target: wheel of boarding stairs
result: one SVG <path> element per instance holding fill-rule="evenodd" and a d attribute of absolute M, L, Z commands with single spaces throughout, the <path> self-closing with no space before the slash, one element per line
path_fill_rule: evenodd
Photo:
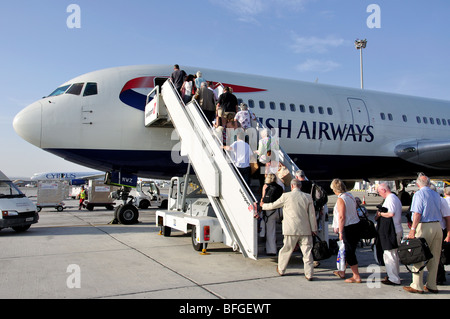
<path fill-rule="evenodd" d="M 204 249 L 206 249 L 208 244 L 206 243 L 199 243 L 196 238 L 196 228 L 194 225 L 192 228 L 191 238 L 192 240 L 192 244 L 195 251 L 201 251 Z"/>

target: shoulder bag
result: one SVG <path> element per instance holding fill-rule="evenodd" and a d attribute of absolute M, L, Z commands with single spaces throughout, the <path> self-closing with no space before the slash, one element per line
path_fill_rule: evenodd
<path fill-rule="evenodd" d="M 398 253 L 399 257 L 401 263 L 405 265 L 409 272 L 418 273 L 424 269 L 428 262 L 433 256 L 429 247 L 425 239 L 423 238 L 416 238 L 412 239 L 404 239 L 401 243 L 398 249 Z M 417 264 L 415 263 L 425 262 L 423 266 L 416 272 L 411 271 L 408 267 L 408 265 Z"/>

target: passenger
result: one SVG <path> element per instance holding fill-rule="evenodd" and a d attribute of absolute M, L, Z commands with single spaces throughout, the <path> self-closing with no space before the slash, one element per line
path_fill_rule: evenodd
<path fill-rule="evenodd" d="M 445 202 L 449 208 L 448 210 L 447 210 L 443 213 L 443 217 L 441 221 L 441 227 L 443 231 L 443 241 L 448 242 L 450 242 L 450 191 L 450 187 L 445 187 L 444 190 L 444 198 L 441 198 L 441 201 L 445 201 Z M 440 258 L 438 267 L 437 278 L 437 285 L 443 285 L 446 281 L 445 265 L 442 263 L 442 259 Z M 442 251 L 441 254 L 443 253 Z"/>
<path fill-rule="evenodd" d="M 215 103 L 217 103 L 218 98 L 216 90 L 214 88 L 214 83 L 211 81 L 209 81 L 208 84 L 208 88 L 214 93 Z"/>
<path fill-rule="evenodd" d="M 306 193 L 311 194 L 312 186 L 312 182 L 307 179 L 305 174 L 303 170 L 298 170 L 295 174 L 295 178 L 302 182 L 302 191 Z"/>
<path fill-rule="evenodd" d="M 363 205 L 361 200 L 359 197 L 355 197 L 357 213 L 358 213 L 358 217 L 361 219 L 362 218 L 368 218 L 368 212 L 367 208 Z"/>
<path fill-rule="evenodd" d="M 264 183 L 265 177 L 268 173 L 268 169 L 266 169 L 266 165 L 270 162 L 270 152 L 269 154 L 270 148 L 270 133 L 269 129 L 263 129 L 260 134 L 260 138 L 258 142 L 258 149 L 253 153 L 257 155 L 257 162 L 259 167 L 258 176 L 259 183 L 261 188 L 263 187 Z"/>
<path fill-rule="evenodd" d="M 312 251 L 313 241 L 312 235 L 316 235 L 317 227 L 312 197 L 309 195 L 300 191 L 301 187 L 301 182 L 295 179 L 291 179 L 291 192 L 285 193 L 274 203 L 264 203 L 262 209 L 265 210 L 272 210 L 278 208 L 283 208 L 283 217 L 282 230 L 284 237 L 283 246 L 279 252 L 277 271 L 280 276 L 284 275 L 292 253 L 298 243 L 303 254 L 304 274 L 308 281 L 312 280 L 314 272 Z"/>
<path fill-rule="evenodd" d="M 397 196 L 391 192 L 390 188 L 385 182 L 378 185 L 377 190 L 380 196 L 385 199 L 382 206 L 386 208 L 388 212 L 382 212 L 378 211 L 375 219 L 378 220 L 379 226 L 378 228 L 380 244 L 383 251 L 383 259 L 388 277 L 381 281 L 384 285 L 400 285 L 400 269 L 398 252 L 398 248 L 403 236 L 403 229 L 401 221 L 402 215 L 402 204 Z M 392 219 L 393 229 L 390 223 L 389 219 Z"/>
<path fill-rule="evenodd" d="M 197 89 L 200 89 L 202 87 L 202 83 L 206 83 L 206 81 L 202 76 L 202 72 L 198 71 L 197 71 L 195 80 L 194 82 Z"/>
<path fill-rule="evenodd" d="M 236 141 L 237 129 L 241 127 L 240 126 L 239 122 L 235 121 L 234 116 L 232 113 L 227 113 L 229 114 L 226 114 L 227 123 L 225 128 L 227 136 L 226 135 L 227 143 L 230 144 Z"/>
<path fill-rule="evenodd" d="M 178 64 L 175 64 L 173 73 L 171 75 L 171 79 L 175 87 L 180 95 L 181 97 L 181 89 L 185 79 L 186 75 L 185 71 L 181 70 L 180 69 Z"/>
<path fill-rule="evenodd" d="M 328 230 L 325 226 L 326 217 L 328 213 L 328 206 L 325 204 L 324 206 L 316 209 L 315 206 L 316 219 L 318 227 L 318 237 L 324 240 L 328 238 Z M 302 182 L 302 192 L 304 192 L 311 195 L 313 199 L 314 204 L 316 199 L 312 191 L 313 187 L 313 183 L 308 180 L 303 170 L 298 170 L 295 174 L 295 178 Z M 320 261 L 314 261 L 314 266 L 317 267 L 320 265 Z"/>
<path fill-rule="evenodd" d="M 416 192 L 412 200 L 411 208 L 412 216 L 412 226 L 407 238 L 417 238 L 421 237 L 425 239 L 430 249 L 433 256 L 427 263 L 428 276 L 426 286 L 423 282 L 423 271 L 418 271 L 424 262 L 414 264 L 412 268 L 412 282 L 410 286 L 403 287 L 404 290 L 411 293 L 423 293 L 425 291 L 433 293 L 438 293 L 436 282 L 438 265 L 440 257 L 443 236 L 440 224 L 442 217 L 442 212 L 445 208 L 441 206 L 440 196 L 434 191 L 430 190 L 430 179 L 423 174 L 420 174 L 416 181 L 419 191 Z"/>
<path fill-rule="evenodd" d="M 234 119 L 240 123 L 241 127 L 245 130 L 253 125 L 252 124 L 252 120 L 256 120 L 256 119 L 255 115 L 248 110 L 248 106 L 246 104 L 242 103 L 240 105 L 240 111 L 236 113 Z"/>
<path fill-rule="evenodd" d="M 227 138 L 226 128 L 227 120 L 225 116 L 222 108 L 218 108 L 217 111 L 216 119 L 214 125 L 214 126 L 218 132 L 217 128 L 223 128 L 221 129 L 222 137 L 222 141 L 223 145 L 226 145 Z"/>
<path fill-rule="evenodd" d="M 232 158 L 235 164 L 242 176 L 245 181 L 246 181 L 247 185 L 250 185 L 250 181 L 251 171 L 250 165 L 251 151 L 249 145 L 244 141 L 245 137 L 244 131 L 243 133 L 242 131 L 237 134 L 237 141 L 233 143 L 229 146 L 227 145 L 223 146 L 224 149 L 233 151 Z"/>
<path fill-rule="evenodd" d="M 280 209 L 273 209 L 271 210 L 264 210 L 262 217 L 264 221 L 266 238 L 266 256 L 276 256 L 277 252 L 276 237 L 276 225 L 280 218 Z M 261 207 L 265 203 L 272 203 L 279 199 L 282 195 L 284 191 L 282 187 L 277 183 L 277 179 L 275 174 L 268 174 L 265 180 L 265 184 L 262 191 L 262 197 L 260 203 Z"/>
<path fill-rule="evenodd" d="M 214 127 L 214 133 L 219 141 L 221 141 L 222 145 L 225 145 L 223 138 L 224 140 L 224 127 L 222 126 L 217 126 L 219 127 Z"/>
<path fill-rule="evenodd" d="M 198 102 L 206 117 L 210 123 L 214 120 L 215 116 L 215 104 L 214 95 L 212 91 L 208 89 L 206 82 L 202 82 L 200 90 L 197 91 L 198 95 Z"/>
<path fill-rule="evenodd" d="M 181 90 L 182 97 L 185 104 L 189 103 L 191 101 L 193 94 L 194 91 L 195 93 L 195 85 L 193 79 L 193 75 L 189 74 L 191 75 L 186 76 L 183 84 Z"/>
<path fill-rule="evenodd" d="M 224 91 L 221 95 L 220 95 L 218 100 L 217 107 L 222 107 L 224 110 L 226 116 L 231 113 L 233 115 L 233 119 L 238 110 L 238 101 L 235 95 L 231 93 L 231 88 L 225 86 Z"/>
<path fill-rule="evenodd" d="M 361 283 L 361 279 L 358 268 L 358 262 L 356 256 L 356 250 L 360 237 L 359 219 L 356 210 L 356 203 L 355 199 L 351 193 L 347 192 L 345 184 L 339 179 L 334 179 L 330 186 L 333 191 L 338 197 L 333 212 L 334 218 L 333 223 L 334 231 L 339 234 L 339 240 L 343 241 L 345 246 L 345 251 L 346 263 L 350 266 L 353 276 L 344 281 L 348 283 Z M 345 270 L 343 271 L 334 271 L 333 274 L 345 280 Z"/>

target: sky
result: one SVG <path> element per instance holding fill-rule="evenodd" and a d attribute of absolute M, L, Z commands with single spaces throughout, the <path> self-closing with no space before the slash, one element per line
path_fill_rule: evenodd
<path fill-rule="evenodd" d="M 448 17 L 450 0 L 425 1 L 421 0 L 216 0 L 173 1 L 133 0 L 68 0 L 16 0 L 0 2 L 0 144 L 3 150 L 0 159 L 0 170 L 7 175 L 28 177 L 38 172 L 51 171 L 88 171 L 92 170 L 69 162 L 44 151 L 21 139 L 14 131 L 12 123 L 16 114 L 31 103 L 50 93 L 61 84 L 81 74 L 110 67 L 144 64 L 175 64 L 222 70 L 360 88 L 360 56 L 354 45 L 355 39 L 367 39 L 367 46 L 363 52 L 365 89 L 450 100 L 449 76 L 450 24 Z"/>

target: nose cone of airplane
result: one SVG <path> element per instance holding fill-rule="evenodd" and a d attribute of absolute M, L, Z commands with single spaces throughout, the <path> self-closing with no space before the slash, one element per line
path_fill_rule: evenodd
<path fill-rule="evenodd" d="M 25 140 L 30 143 L 40 148 L 41 142 L 41 130 L 42 120 L 41 116 L 42 112 L 42 104 L 39 102 L 35 102 L 24 109 L 16 115 L 13 122 L 13 126 L 17 134 Z"/>

